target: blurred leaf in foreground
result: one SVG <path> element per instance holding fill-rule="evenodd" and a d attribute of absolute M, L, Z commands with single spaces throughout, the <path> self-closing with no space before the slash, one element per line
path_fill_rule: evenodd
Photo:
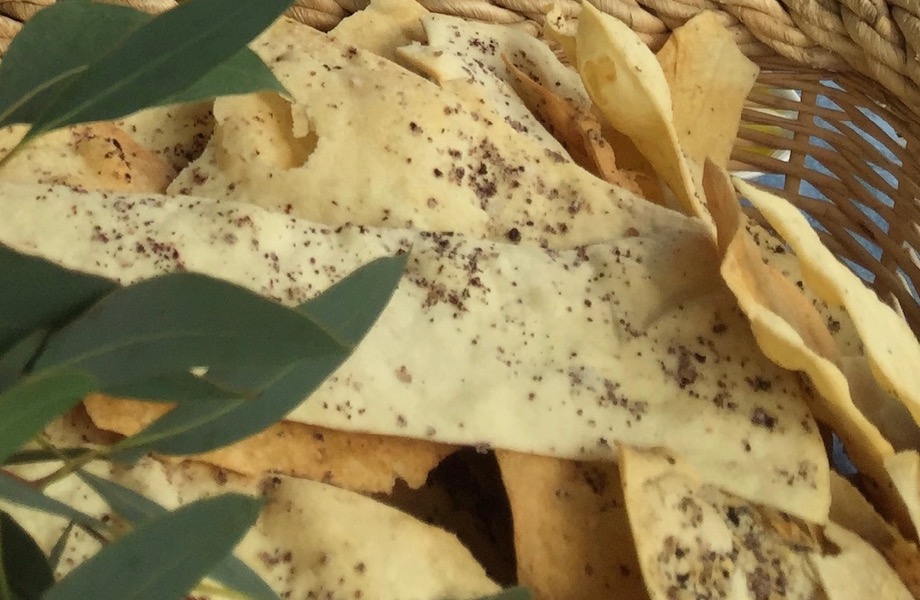
<path fill-rule="evenodd" d="M 179 94 L 200 80 L 219 65 L 232 58 L 274 21 L 292 4 L 292 0 L 191 0 L 156 16 L 137 26 L 110 51 L 86 66 L 31 121 L 32 127 L 24 139 L 24 143 L 46 132 L 78 123 L 116 119 L 150 107 L 175 102 Z M 206 90 L 211 96 L 219 94 L 224 90 Z"/>
<path fill-rule="evenodd" d="M 104 499 L 110 508 L 126 520 L 135 525 L 167 513 L 166 509 L 139 493 L 113 482 L 86 472 L 78 472 L 78 476 Z M 217 564 L 209 573 L 209 577 L 220 583 L 241 593 L 251 600 L 277 600 L 277 595 L 261 578 L 246 565 L 231 553 Z"/>
<path fill-rule="evenodd" d="M 0 353 L 5 352 L 18 340 L 39 328 L 51 328 L 59 326 L 73 318 L 104 295 L 119 287 L 113 281 L 67 269 L 44 259 L 20 253 L 0 243 L 0 272 L 4 275 L 0 283 L 4 292 L 0 294 Z M 4 89 L 0 79 L 0 94 Z"/>
<path fill-rule="evenodd" d="M 95 388 L 95 381 L 92 377 L 80 372 L 51 370 L 35 374 L 20 380 L 13 386 L 0 394 L 0 413 L 3 417 L 0 421 L 0 464 L 13 453 L 43 430 L 48 422 L 71 409 Z"/>
<path fill-rule="evenodd" d="M 47 558 L 33 538 L 6 512 L 0 512 L 0 549 L 2 549 L 2 562 L 0 566 L 12 597 L 24 600 L 38 600 L 43 592 L 54 583 L 53 574 Z"/>
<path fill-rule="evenodd" d="M 236 494 L 226 494 L 218 497 L 197 501 L 143 523 L 124 536 L 105 546 L 96 554 L 62 579 L 44 595 L 44 600 L 122 600 L 126 598 L 137 600 L 165 600 L 182 598 L 235 547 L 257 518 L 261 505 L 261 500 Z"/>

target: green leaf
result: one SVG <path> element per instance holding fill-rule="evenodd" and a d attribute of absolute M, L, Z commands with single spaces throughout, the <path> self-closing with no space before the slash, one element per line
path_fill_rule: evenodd
<path fill-rule="evenodd" d="M 27 138 L 33 138 L 45 132 L 77 123 L 115 119 L 148 107 L 161 104 L 198 81 L 215 67 L 231 58 L 273 22 L 292 4 L 292 0 L 190 0 L 159 15 L 132 31 L 117 48 L 88 67 L 35 119 Z"/>
<path fill-rule="evenodd" d="M 141 431 L 115 444 L 112 448 L 111 456 L 115 460 L 128 463 L 133 463 L 147 453 L 154 452 L 165 454 L 194 454 L 209 451 L 226 445 L 247 436 L 237 437 L 235 429 L 229 431 L 222 428 L 221 424 L 227 422 L 224 418 L 247 401 L 243 399 L 207 399 L 199 401 L 183 403 L 159 418 Z M 207 434 L 214 435 L 214 430 L 220 436 L 215 443 Z M 250 430 L 248 425 L 240 424 L 244 431 Z M 230 438 L 230 442 L 223 441 Z"/>
<path fill-rule="evenodd" d="M 274 368 L 305 357 L 338 356 L 347 351 L 316 324 L 297 313 L 238 286 L 194 273 L 179 272 L 144 281 L 111 293 L 65 327 L 51 336 L 34 369 L 66 366 L 94 373 L 103 389 L 188 370 L 194 367 L 241 363 Z"/>
<path fill-rule="evenodd" d="M 29 366 L 40 350 L 49 333 L 48 329 L 40 329 L 29 334 L 12 345 L 4 354 L 0 355 L 0 392 L 7 390 L 21 378 L 23 377 Z"/>
<path fill-rule="evenodd" d="M 135 525 L 166 513 L 167 510 L 155 502 L 136 492 L 118 484 L 80 469 L 75 474 L 105 500 L 111 509 L 130 523 Z"/>
<path fill-rule="evenodd" d="M 0 469 L 0 497 L 16 505 L 36 509 L 51 514 L 58 515 L 89 529 L 97 531 L 105 531 L 106 527 L 101 521 L 77 510 L 68 505 L 46 495 L 28 483 Z"/>
<path fill-rule="evenodd" d="M 118 287 L 116 283 L 109 280 L 65 269 L 49 261 L 17 252 L 0 243 L 0 271 L 3 275 L 4 288 L 16 292 L 0 294 L 0 352 L 5 352 L 13 343 L 40 328 L 54 328 L 70 320 L 100 298 Z M 0 64 L 6 65 L 6 59 Z"/>
<path fill-rule="evenodd" d="M 115 50 L 128 34 L 151 20 L 152 16 L 132 8 L 93 2 L 57 2 L 37 14 L 14 39 L 0 67 L 0 126 L 18 123 L 30 123 L 90 65 Z M 163 105 L 184 102 L 196 102 L 220 96 L 271 90 L 284 95 L 286 91 L 259 57 L 245 47 L 186 88 L 158 103 Z"/>
<path fill-rule="evenodd" d="M 53 571 L 57 568 L 64 551 L 66 548 L 69 537 L 74 528 L 75 523 L 71 521 L 66 526 L 56 541 L 49 554 L 48 561 Z"/>
<path fill-rule="evenodd" d="M 163 375 L 144 380 L 131 382 L 123 385 L 109 387 L 104 389 L 105 393 L 118 397 L 133 398 L 150 401 L 171 402 L 182 402 L 215 399 L 253 398 L 257 393 L 246 390 L 232 390 L 221 386 L 209 380 L 205 377 L 199 377 L 189 373 L 180 373 Z"/>
<path fill-rule="evenodd" d="M 181 91 L 158 102 L 162 105 L 201 101 L 217 97 L 244 94 L 256 92 L 273 92 L 285 96 L 290 95 L 265 63 L 251 49 L 245 48 L 227 60 L 220 64 L 200 79 Z"/>
<path fill-rule="evenodd" d="M 364 265 L 336 284 L 315 298 L 299 306 L 297 310 L 320 323 L 338 338 L 354 346 L 358 344 L 378 318 L 380 314 L 391 298 L 405 270 L 408 257 L 408 253 L 398 256 L 381 258 Z"/>
<path fill-rule="evenodd" d="M 27 449 L 18 451 L 8 456 L 4 463 L 6 465 L 13 465 L 48 462 L 53 462 L 73 459 L 91 451 L 86 448 L 56 448 L 52 449 Z"/>
<path fill-rule="evenodd" d="M 11 592 L 24 600 L 38 600 L 43 592 L 54 583 L 54 577 L 47 558 L 33 538 L 6 512 L 0 512 L 0 548 L 2 548 L 2 566 Z"/>
<path fill-rule="evenodd" d="M 138 524 L 147 520 L 158 517 L 166 513 L 166 509 L 139 493 L 97 476 L 82 471 L 77 474 L 103 498 L 114 511 L 132 524 Z M 277 594 L 254 572 L 244 563 L 231 554 L 210 571 L 209 576 L 223 585 L 244 594 L 252 600 L 277 600 Z"/>
<path fill-rule="evenodd" d="M 217 399 L 180 405 L 134 436 L 123 441 L 122 452 L 115 455 L 121 460 L 132 461 L 140 454 L 140 449 L 167 454 L 197 454 L 225 446 L 255 434 L 283 418 L 306 399 L 344 362 L 350 352 L 297 361 L 272 371 L 257 366 L 242 364 L 217 367 L 208 372 L 209 379 L 232 389 L 262 389 L 257 398 L 246 402 L 231 403 Z M 360 268 L 312 300 L 296 309 L 351 349 L 362 339 L 388 303 L 404 271 L 407 255 L 376 260 Z"/>
<path fill-rule="evenodd" d="M 223 559 L 227 556 L 255 521 L 261 506 L 261 500 L 236 494 L 227 494 L 217 497 L 198 501 L 143 523 L 129 533 L 110 544 L 62 579 L 45 595 L 44 600 L 125 600 L 164 600 L 181 598 Z"/>
<path fill-rule="evenodd" d="M 86 374 L 74 371 L 59 371 L 55 370 L 36 373 L 21 380 L 12 387 L 0 394 L 0 414 L 4 415 L 0 423 L 0 463 L 40 432 L 51 420 L 67 411 L 79 402 L 87 394 L 96 388 L 94 379 Z"/>
<path fill-rule="evenodd" d="M 148 451 L 177 455 L 196 454 L 223 447 L 259 432 L 277 422 L 299 405 L 344 361 L 347 354 L 300 361 L 290 364 L 278 372 L 256 399 L 231 403 L 216 400 L 181 404 L 137 434 L 117 444 L 113 456 L 117 459 L 131 461 L 137 454 L 123 454 L 121 450 L 140 446 Z"/>
<path fill-rule="evenodd" d="M 77 76 L 85 71 L 89 64 L 99 59 L 116 47 L 132 30 L 149 21 L 151 16 L 131 8 L 90 2 L 57 2 L 37 12 L 14 38 L 0 65 L 0 126 L 22 123 L 30 123 L 50 106 L 52 102 Z"/>

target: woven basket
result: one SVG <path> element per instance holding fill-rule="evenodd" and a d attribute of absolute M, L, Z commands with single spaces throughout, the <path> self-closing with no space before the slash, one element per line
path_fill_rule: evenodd
<path fill-rule="evenodd" d="M 732 159 L 756 171 L 779 175 L 771 179 L 793 203 L 810 216 L 826 244 L 874 287 L 882 298 L 898 304 L 913 330 L 920 334 L 920 92 L 920 0 L 784 0 L 784 5 L 774 0 L 591 0 L 602 10 L 628 23 L 654 50 L 664 43 L 669 32 L 705 9 L 719 13 L 744 52 L 761 66 L 760 84 L 743 116 L 747 123 L 780 126 L 783 131 L 743 128 L 738 139 L 786 154 L 780 159 L 739 144 Z M 543 0 L 419 0 L 428 10 L 498 23 L 533 23 L 535 32 L 542 18 Z M 290 16 L 318 29 L 329 30 L 344 17 L 367 6 L 368 0 L 298 0 Z M 22 21 L 53 0 L 0 0 L 0 46 L 14 35 Z M 175 0 L 116 0 L 154 13 L 175 5 Z M 773 93 L 769 90 L 794 90 L 801 98 L 797 101 Z M 580 9 L 576 0 L 562 0 L 564 10 L 576 14 Z M 788 111 L 782 116 L 756 109 L 756 105 Z"/>

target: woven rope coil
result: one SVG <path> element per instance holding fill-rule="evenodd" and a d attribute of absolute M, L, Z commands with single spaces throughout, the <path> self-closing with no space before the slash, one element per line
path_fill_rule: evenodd
<path fill-rule="evenodd" d="M 915 332 L 920 332 L 920 94 L 920 0 L 708 0 L 591 0 L 601 9 L 628 24 L 654 50 L 662 45 L 671 31 L 702 11 L 716 11 L 743 51 L 760 65 L 762 90 L 755 91 L 743 116 L 747 124 L 773 125 L 771 132 L 749 127 L 742 128 L 738 139 L 770 150 L 787 152 L 788 160 L 739 144 L 732 157 L 737 165 L 781 176 L 782 193 L 812 218 L 825 243 L 873 286 L 880 296 L 898 305 Z M 498 23 L 536 26 L 542 19 L 545 0 L 418 0 L 430 11 Z M 329 30 L 348 15 L 365 8 L 370 0 L 298 0 L 289 15 L 320 30 Z M 0 45 L 1 52 L 25 19 L 55 0 L 0 0 Z M 176 5 L 175 0 L 110 0 L 156 13 Z M 562 12 L 573 16 L 581 10 L 577 0 L 560 0 Z M 793 101 L 769 90 L 794 90 L 801 98 Z M 786 111 L 784 116 L 758 110 L 756 106 Z"/>
<path fill-rule="evenodd" d="M 774 54 L 808 67 L 837 69 L 847 66 L 880 82 L 920 118 L 920 0 L 715 0 L 590 0 L 601 10 L 625 22 L 653 48 L 659 47 L 671 31 L 702 11 L 719 13 L 744 52 L 754 58 Z M 429 11 L 497 23 L 542 22 L 546 0 L 419 0 Z M 329 30 L 345 17 L 367 6 L 368 0 L 297 0 L 289 14 L 297 20 L 321 30 Z M 22 22 L 55 0 L 0 0 L 0 13 Z M 175 0 L 114 0 L 150 12 L 158 12 L 175 5 Z M 580 6 L 573 0 L 563 0 L 565 13 L 576 14 Z"/>

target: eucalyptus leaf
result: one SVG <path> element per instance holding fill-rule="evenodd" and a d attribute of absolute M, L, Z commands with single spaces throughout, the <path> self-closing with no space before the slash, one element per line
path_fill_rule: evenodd
<path fill-rule="evenodd" d="M 262 391 L 254 400 L 237 404 L 224 412 L 218 400 L 206 404 L 190 403 L 178 406 L 132 438 L 123 441 L 124 449 L 140 447 L 164 454 L 184 455 L 201 453 L 225 446 L 258 433 L 284 417 L 308 398 L 347 358 L 348 353 L 296 361 L 274 371 L 250 364 L 222 365 L 209 371 L 208 378 L 233 389 L 258 388 Z M 362 339 L 388 303 L 404 271 L 407 255 L 376 260 L 358 269 L 311 301 L 296 309 L 349 347 L 349 352 Z M 132 461 L 138 456 L 137 450 L 114 454 L 121 460 Z"/>
<path fill-rule="evenodd" d="M 0 395 L 0 413 L 3 417 L 0 421 L 0 463 L 44 429 L 48 423 L 71 408 L 97 387 L 94 378 L 84 373 L 68 370 L 52 370 L 33 374 L 19 381 Z"/>
<path fill-rule="evenodd" d="M 0 295 L 0 352 L 5 352 L 15 342 L 41 328 L 54 328 L 70 320 L 100 298 L 118 287 L 114 281 L 69 270 L 43 259 L 17 252 L 0 243 L 0 271 L 3 275 L 3 286 L 7 292 Z M 6 58 L 1 64 L 6 65 Z"/>
<path fill-rule="evenodd" d="M 152 19 L 151 15 L 129 7 L 92 2 L 58 2 L 38 13 L 14 39 L 0 67 L 0 126 L 21 123 L 30 123 L 90 65 L 118 48 L 127 35 Z M 202 101 L 219 96 L 268 91 L 286 94 L 285 90 L 262 60 L 248 48 L 243 48 L 186 88 L 163 100 L 159 104 Z"/>
<path fill-rule="evenodd" d="M 229 59 L 219 65 L 186 88 L 177 93 L 159 101 L 158 104 L 163 105 L 202 101 L 221 96 L 227 96 L 261 92 L 272 92 L 289 97 L 289 93 L 274 75 L 267 65 L 250 48 L 244 48 Z"/>
<path fill-rule="evenodd" d="M 280 420 L 307 399 L 344 360 L 348 355 L 340 355 L 300 361 L 291 364 L 279 371 L 255 400 L 240 402 L 230 410 L 220 414 L 215 409 L 208 419 L 199 418 L 196 428 L 185 428 L 185 422 L 200 416 L 197 403 L 187 403 L 179 406 L 162 417 L 137 435 L 150 438 L 157 434 L 159 439 L 149 443 L 149 449 L 163 454 L 180 455 L 195 454 L 217 449 L 254 435 Z"/>
<path fill-rule="evenodd" d="M 110 481 L 86 472 L 81 471 L 77 474 L 106 501 L 112 510 L 131 523 L 135 525 L 147 520 L 161 516 L 167 512 L 165 508 L 139 493 Z M 257 574 L 231 553 L 209 572 L 209 577 L 220 583 L 245 595 L 251 600 L 277 600 L 277 595 Z"/>
<path fill-rule="evenodd" d="M 25 530 L 6 512 L 0 512 L 0 546 L 2 550 L 2 567 L 12 594 L 24 600 L 38 600 L 41 596 L 54 582 L 53 574 L 47 558 L 30 534 Z"/>
<path fill-rule="evenodd" d="M 189 0 L 157 16 L 133 30 L 116 49 L 93 63 L 84 71 L 34 119 L 27 140 L 52 130 L 77 123 L 116 119 L 149 107 L 163 104 L 202 78 L 214 68 L 234 56 L 282 14 L 294 0 Z"/>
<path fill-rule="evenodd" d="M 359 268 L 315 298 L 299 306 L 297 310 L 323 325 L 328 330 L 333 332 L 337 338 L 354 346 L 358 344 L 378 318 L 381 312 L 391 298 L 405 270 L 408 259 L 408 253 L 397 256 L 377 259 Z"/>
<path fill-rule="evenodd" d="M 29 334 L 15 343 L 4 353 L 0 355 L 0 393 L 8 389 L 25 374 L 32 361 L 36 358 L 39 351 L 49 334 L 48 329 L 39 329 Z"/>
<path fill-rule="evenodd" d="M 8 456 L 4 463 L 6 465 L 15 465 L 48 462 L 52 462 L 77 458 L 90 451 L 86 448 L 55 448 L 51 449 L 38 448 L 30 449 L 20 450 Z"/>
<path fill-rule="evenodd" d="M 188 372 L 183 373 L 168 374 L 116 386 L 107 387 L 102 391 L 113 396 L 141 399 L 149 401 L 172 402 L 182 402 L 214 399 L 255 398 L 256 392 L 249 390 L 236 390 L 223 387 L 211 381 L 205 377 L 199 377 Z"/>
<path fill-rule="evenodd" d="M 66 366 L 87 371 L 97 376 L 102 390 L 167 374 L 186 371 L 194 367 L 241 363 L 274 367 L 307 357 L 338 356 L 347 351 L 317 324 L 297 313 L 238 286 L 198 274 L 178 272 L 143 281 L 110 294 L 49 338 L 42 354 L 35 363 L 35 369 Z"/>
<path fill-rule="evenodd" d="M 1 469 L 0 470 L 0 498 L 17 505 L 38 510 L 50 514 L 57 515 L 74 522 L 81 526 L 98 532 L 106 530 L 106 526 L 99 520 L 55 499 L 48 496 L 28 483 Z"/>
<path fill-rule="evenodd" d="M 159 600 L 180 599 L 230 553 L 257 518 L 262 502 L 256 499 L 234 493 L 192 503 L 142 523 L 130 532 L 107 546 L 62 579 L 44 596 L 44 600 L 125 600 Z"/>
<path fill-rule="evenodd" d="M 49 553 L 48 561 L 52 571 L 56 570 L 66 548 L 69 537 L 74 528 L 75 523 L 71 520 L 61 533 Z"/>
<path fill-rule="evenodd" d="M 89 64 L 98 60 L 115 48 L 135 29 L 150 20 L 151 16 L 131 8 L 92 2 L 56 2 L 36 13 L 14 38 L 0 64 L 0 126 L 22 123 L 30 123 L 50 106 L 55 99 L 76 77 L 85 72 Z"/>
<path fill-rule="evenodd" d="M 298 306 L 296 310 L 334 337 L 344 347 L 353 350 L 376 321 L 392 297 L 404 272 L 408 254 L 400 256 L 379 258 L 359 268 L 314 298 Z M 219 366 L 209 371 L 208 378 L 219 385 L 233 389 L 264 389 L 278 379 L 279 375 L 258 366 L 242 363 Z M 289 372 L 295 365 L 287 365 L 282 369 Z"/>
<path fill-rule="evenodd" d="M 245 436 L 237 437 L 232 433 L 221 429 L 225 417 L 241 405 L 250 402 L 244 399 L 208 399 L 185 403 L 174 408 L 139 432 L 113 445 L 111 455 L 114 460 L 131 464 L 147 453 L 156 452 L 163 454 L 195 454 L 212 450 L 233 442 L 222 442 L 226 437 L 235 441 Z M 216 429 L 221 437 L 217 443 L 212 442 L 207 436 Z M 244 431 L 248 431 L 249 427 L 244 425 Z"/>
<path fill-rule="evenodd" d="M 80 479 L 101 496 L 113 511 L 130 523 L 135 525 L 164 514 L 168 511 L 157 503 L 136 492 L 118 484 L 83 470 L 79 470 L 75 473 Z"/>

